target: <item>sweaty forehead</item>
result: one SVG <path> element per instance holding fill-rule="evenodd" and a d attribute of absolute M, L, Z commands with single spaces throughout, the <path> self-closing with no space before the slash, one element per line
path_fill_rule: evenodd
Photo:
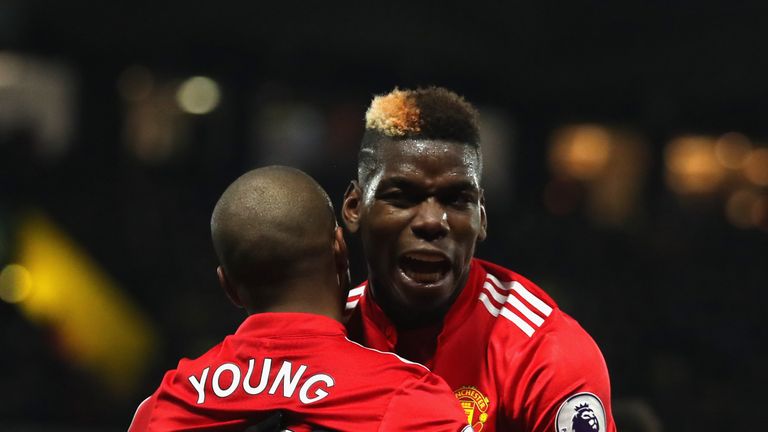
<path fill-rule="evenodd" d="M 439 140 L 401 140 L 384 143 L 378 147 L 378 156 L 381 179 L 393 176 L 418 177 L 432 177 L 436 178 L 449 177 L 471 177 L 475 182 L 479 182 L 480 168 L 478 150 L 470 146 L 455 142 Z"/>

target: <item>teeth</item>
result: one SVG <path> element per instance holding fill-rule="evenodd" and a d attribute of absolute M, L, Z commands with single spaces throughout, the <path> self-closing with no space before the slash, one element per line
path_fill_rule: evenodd
<path fill-rule="evenodd" d="M 438 262 L 442 262 L 445 260 L 442 257 L 433 255 L 420 255 L 412 254 L 410 255 L 406 255 L 405 258 L 410 260 L 428 262 L 434 263 Z"/>
<path fill-rule="evenodd" d="M 417 258 L 413 255 L 409 255 L 402 258 L 400 267 L 406 276 L 415 281 L 421 283 L 433 283 L 442 279 L 447 271 L 448 263 L 444 258 L 431 255 L 420 256 Z"/>
<path fill-rule="evenodd" d="M 439 281 L 442 277 L 443 274 L 439 272 L 425 273 L 417 272 L 409 270 L 404 270 L 404 273 L 410 278 L 418 282 L 423 283 L 433 283 Z"/>

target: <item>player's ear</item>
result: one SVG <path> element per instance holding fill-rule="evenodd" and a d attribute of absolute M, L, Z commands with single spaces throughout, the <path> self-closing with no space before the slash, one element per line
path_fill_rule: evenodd
<path fill-rule="evenodd" d="M 487 218 L 485 206 L 485 201 L 484 192 L 481 188 L 480 193 L 479 203 L 480 217 L 480 230 L 478 234 L 478 240 L 483 241 L 487 236 Z"/>
<path fill-rule="evenodd" d="M 347 246 L 343 236 L 343 229 L 340 227 L 336 227 L 334 235 L 334 256 L 338 281 L 340 287 L 345 295 L 344 298 L 346 301 L 346 295 L 351 287 Z"/>
<path fill-rule="evenodd" d="M 346 243 L 344 239 L 343 232 L 343 228 L 336 226 L 334 233 L 334 255 L 337 271 L 345 271 L 349 268 L 348 255 L 348 251 Z"/>
<path fill-rule="evenodd" d="M 244 307 L 240 298 L 234 286 L 230 282 L 221 266 L 218 266 L 216 270 L 219 282 L 221 286 L 232 303 L 237 307 L 242 308 Z"/>
<path fill-rule="evenodd" d="M 352 233 L 356 233 L 359 228 L 359 220 L 361 208 L 363 203 L 362 198 L 362 191 L 360 186 L 356 180 L 352 180 L 345 193 L 342 208 L 342 217 L 347 228 Z"/>

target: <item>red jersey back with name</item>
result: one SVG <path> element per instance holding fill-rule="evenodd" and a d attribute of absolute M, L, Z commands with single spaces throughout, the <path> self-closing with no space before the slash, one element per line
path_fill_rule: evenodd
<path fill-rule="evenodd" d="M 351 338 L 376 349 L 396 352 L 424 364 L 447 381 L 453 390 L 475 431 L 564 432 L 616 432 L 616 427 L 611 414 L 609 378 L 605 362 L 596 344 L 577 322 L 560 310 L 552 299 L 536 285 L 516 273 L 483 260 L 473 259 L 467 284 L 445 317 L 442 327 L 418 330 L 400 334 L 368 293 L 366 284 L 352 290 L 346 307 L 351 314 L 348 326 Z M 421 357 L 418 347 L 431 345 L 435 348 Z"/>
<path fill-rule="evenodd" d="M 283 412 L 287 429 L 297 432 L 319 428 L 337 431 L 393 431 L 418 430 L 456 432 L 468 428 L 466 418 L 445 382 L 421 365 L 406 361 L 390 353 L 377 352 L 346 339 L 343 325 L 331 319 L 317 315 L 294 313 L 266 313 L 249 316 L 236 333 L 197 359 L 180 361 L 177 369 L 167 372 L 158 390 L 140 406 L 128 431 L 172 431 L 193 430 L 242 431 L 278 409 Z"/>

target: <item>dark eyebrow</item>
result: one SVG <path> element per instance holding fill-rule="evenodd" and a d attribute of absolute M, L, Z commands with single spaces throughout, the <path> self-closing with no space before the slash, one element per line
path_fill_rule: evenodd
<path fill-rule="evenodd" d="M 396 187 L 402 189 L 412 189 L 418 186 L 417 182 L 404 177 L 390 177 L 380 181 L 379 185 L 379 189 L 386 187 Z"/>
<path fill-rule="evenodd" d="M 469 191 L 473 192 L 481 190 L 474 182 L 467 180 L 460 180 L 453 182 L 449 183 L 445 188 L 452 191 Z"/>
<path fill-rule="evenodd" d="M 389 187 L 396 187 L 405 190 L 409 190 L 419 188 L 419 182 L 413 180 L 406 177 L 398 176 L 394 176 L 382 180 L 379 184 L 378 189 Z M 479 191 L 480 189 L 475 183 L 467 179 L 460 179 L 462 180 L 450 181 L 440 189 L 446 189 L 452 191 Z"/>

